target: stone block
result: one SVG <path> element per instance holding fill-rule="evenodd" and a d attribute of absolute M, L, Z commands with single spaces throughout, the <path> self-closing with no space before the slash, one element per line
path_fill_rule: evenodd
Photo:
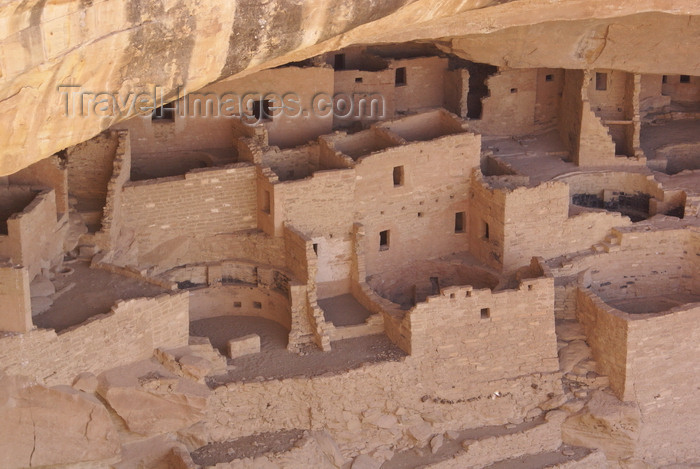
<path fill-rule="evenodd" d="M 228 345 L 229 358 L 235 358 L 260 352 L 260 337 L 256 334 L 251 334 L 242 337 L 229 340 Z"/>

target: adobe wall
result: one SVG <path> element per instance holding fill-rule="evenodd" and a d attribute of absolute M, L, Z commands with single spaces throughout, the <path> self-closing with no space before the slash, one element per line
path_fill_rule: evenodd
<path fill-rule="evenodd" d="M 672 313 L 631 320 L 628 335 L 627 373 L 631 384 L 630 393 L 639 404 L 644 424 L 641 429 L 637 450 L 640 456 L 657 463 L 671 463 L 680 460 L 690 461 L 700 459 L 700 449 L 697 444 L 697 416 L 700 411 L 700 396 L 697 391 L 698 379 L 700 375 L 700 329 L 698 322 L 700 303 L 696 303 L 672 310 Z"/>
<path fill-rule="evenodd" d="M 689 76 L 689 83 L 680 83 L 680 75 L 666 75 L 666 83 L 662 83 L 662 94 L 669 97 L 671 101 L 683 103 L 696 103 L 700 102 L 700 76 Z"/>
<path fill-rule="evenodd" d="M 33 328 L 30 299 L 30 294 L 28 272 L 26 268 L 20 267 L 10 264 L 0 263 L 0 331 L 5 332 L 27 332 Z"/>
<path fill-rule="evenodd" d="M 509 189 L 506 185 L 499 188 L 499 177 L 482 177 L 479 172 L 473 176 L 471 205 L 474 215 L 471 219 L 470 252 L 487 265 L 508 272 L 528 263 L 533 256 L 548 258 L 589 248 L 604 238 L 613 227 L 630 224 L 630 220 L 618 213 L 601 212 L 585 212 L 569 217 L 570 190 L 567 184 L 555 181 L 547 182 L 534 187 L 521 186 Z M 489 239 L 485 238 L 484 222 L 489 224 Z"/>
<path fill-rule="evenodd" d="M 478 167 L 480 158 L 480 136 L 468 133 L 454 135 L 448 135 L 434 140 L 393 147 L 361 159 L 355 168 L 357 176 L 356 191 L 355 221 L 364 225 L 366 233 L 366 267 L 368 275 L 406 265 L 408 253 L 414 261 L 468 250 L 468 228 L 466 220 L 463 232 L 455 233 L 455 213 L 468 211 L 469 180 L 471 168 Z M 403 184 L 395 187 L 393 177 L 393 167 L 403 166 Z M 389 230 L 389 244 L 387 249 L 380 248 L 380 231 Z"/>
<path fill-rule="evenodd" d="M 469 89 L 469 72 L 465 69 L 446 70 L 444 77 L 444 82 L 443 86 L 444 92 L 444 98 L 442 106 L 449 111 L 463 118 L 467 118 L 467 96 Z"/>
<path fill-rule="evenodd" d="M 201 238 L 257 228 L 256 167 L 247 163 L 238 163 L 221 168 L 192 171 L 183 176 L 127 183 L 124 187 L 121 200 L 122 232 L 132 232 L 138 247 L 139 259 L 148 256 L 154 249 L 165 246 L 168 241 L 181 237 Z"/>
<path fill-rule="evenodd" d="M 68 213 L 68 173 L 65 163 L 55 155 L 53 155 L 29 166 L 18 172 L 8 176 L 8 181 L 10 185 L 26 185 L 48 187 L 54 189 L 56 196 L 56 202 L 58 213 Z"/>
<path fill-rule="evenodd" d="M 633 400 L 634 398 L 629 391 L 627 369 L 629 322 L 625 319 L 628 315 L 606 304 L 592 292 L 578 287 L 576 294 L 576 317 L 583 327 L 594 358 L 597 364 L 597 369 L 600 374 L 608 376 L 610 383 L 610 387 L 620 400 Z"/>
<path fill-rule="evenodd" d="M 451 360 L 466 374 L 476 381 L 485 381 L 534 373 L 556 372 L 559 368 L 557 355 L 553 308 L 554 300 L 553 278 L 530 278 L 522 282 L 517 289 L 494 292 L 488 289 L 475 290 L 470 287 L 451 287 L 443 289 L 439 296 L 429 297 L 427 301 L 419 304 L 407 313 L 403 321 L 410 323 L 412 356 L 431 358 L 436 361 Z M 483 317 L 483 309 L 488 309 L 488 318 Z"/>
<path fill-rule="evenodd" d="M 648 113 L 665 110 L 670 104 L 671 100 L 670 96 L 664 96 L 662 90 L 662 75 L 643 74 L 640 79 L 640 90 L 639 101 L 640 109 L 643 118 Z"/>
<path fill-rule="evenodd" d="M 105 131 L 91 139 L 76 145 L 66 150 L 66 166 L 68 173 L 67 177 L 69 192 L 78 199 L 78 208 L 100 211 L 105 204 L 108 188 L 108 184 L 112 176 L 113 163 L 119 141 L 119 134 L 115 131 Z"/>
<path fill-rule="evenodd" d="M 97 374 L 105 370 L 151 357 L 156 347 L 171 348 L 187 345 L 189 336 L 188 292 L 166 294 L 153 298 L 141 298 L 117 302 L 110 313 L 93 317 L 81 324 L 56 334 L 52 329 L 35 329 L 24 334 L 0 337 L 0 362 L 8 374 L 29 376 L 47 385 L 71 384 L 74 377 L 81 372 L 88 371 Z M 140 331 L 137 333 L 129 333 L 124 331 Z"/>
<path fill-rule="evenodd" d="M 558 124 L 562 111 L 561 106 L 562 96 L 564 85 L 564 69 L 538 68 L 536 80 L 536 94 L 534 114 L 534 124 L 537 129 L 546 129 L 554 127 Z"/>
<path fill-rule="evenodd" d="M 520 135 L 530 133 L 533 129 L 535 104 L 536 102 L 538 73 L 536 69 L 502 70 L 488 78 L 486 82 L 489 89 L 489 95 L 482 100 L 483 110 L 481 119 L 478 123 L 479 129 L 485 133 L 499 135 Z"/>
<path fill-rule="evenodd" d="M 352 98 L 354 113 L 347 110 L 339 111 L 340 116 L 333 116 L 333 128 L 347 128 L 357 122 L 376 122 L 381 115 L 381 119 L 392 118 L 395 114 L 395 71 L 391 69 L 376 71 L 344 69 L 334 71 L 334 93 L 344 99 Z M 369 106 L 372 98 L 376 98 L 378 103 L 384 104 L 376 108 L 376 114 L 371 114 Z M 365 108 L 360 107 L 362 98 L 366 100 Z"/>
<path fill-rule="evenodd" d="M 57 217 L 54 189 L 41 191 L 22 211 L 11 216 L 7 221 L 8 235 L 0 241 L 0 256 L 11 258 L 14 263 L 22 265 L 28 269 L 30 281 L 40 272 L 42 268 L 48 268 L 59 262 L 63 255 L 63 239 L 68 228 L 65 216 L 58 222 Z"/>
<path fill-rule="evenodd" d="M 496 269 L 501 269 L 503 265 L 505 231 L 505 192 L 494 189 L 484 182 L 484 177 L 478 170 L 474 170 L 471 177 L 468 219 L 468 240 L 469 252 L 481 262 Z"/>
<path fill-rule="evenodd" d="M 678 228 L 678 230 L 661 230 L 644 232 L 632 231 L 620 231 L 620 250 L 603 256 L 597 260 L 589 275 L 590 288 L 605 301 L 661 295 L 672 293 L 698 293 L 697 282 L 693 276 L 698 264 L 697 258 L 688 254 L 693 250 L 693 238 L 697 243 L 697 235 Z"/>
<path fill-rule="evenodd" d="M 444 97 L 443 80 L 448 67 L 448 59 L 437 57 L 418 57 L 420 58 L 397 59 L 390 60 L 389 69 L 394 70 L 402 67 L 406 67 L 406 84 L 395 87 L 393 99 L 395 112 L 414 111 L 443 106 Z"/>

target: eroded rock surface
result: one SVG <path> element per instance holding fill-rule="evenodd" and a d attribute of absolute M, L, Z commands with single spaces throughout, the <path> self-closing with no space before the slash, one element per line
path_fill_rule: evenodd
<path fill-rule="evenodd" d="M 119 439 L 106 408 L 93 396 L 75 390 L 66 386 L 47 388 L 22 378 L 6 376 L 0 372 L 0 448 L 0 467 L 13 468 L 54 465 L 81 462 L 107 460 L 119 455 Z"/>

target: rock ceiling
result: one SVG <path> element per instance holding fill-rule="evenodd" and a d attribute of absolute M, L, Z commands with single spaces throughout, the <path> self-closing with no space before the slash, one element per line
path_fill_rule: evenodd
<path fill-rule="evenodd" d="M 166 92 L 181 84 L 193 91 L 224 77 L 246 74 L 355 44 L 415 41 L 431 41 L 442 49 L 470 60 L 508 67 L 612 68 L 638 72 L 700 75 L 700 3 L 695 0 L 411 0 L 178 0 L 0 0 L 0 176 L 12 173 L 55 152 L 90 138 L 119 121 L 119 117 L 67 117 L 57 86 L 69 84 L 97 92 L 126 93 L 158 85 Z"/>

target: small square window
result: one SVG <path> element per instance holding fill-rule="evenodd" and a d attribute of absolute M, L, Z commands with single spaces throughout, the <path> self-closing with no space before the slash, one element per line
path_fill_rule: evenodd
<path fill-rule="evenodd" d="M 423 218 L 423 212 L 418 212 L 417 215 L 417 217 L 421 218 L 422 216 Z"/>
<path fill-rule="evenodd" d="M 355 83 L 361 83 L 363 82 L 363 78 L 361 77 L 356 77 L 355 79 Z"/>
<path fill-rule="evenodd" d="M 395 86 L 403 86 L 407 84 L 407 78 L 406 69 L 405 67 L 401 67 L 396 69 L 395 74 Z"/>
<path fill-rule="evenodd" d="M 397 166 L 393 168 L 393 183 L 395 187 L 402 186 L 404 183 L 404 167 L 402 166 Z"/>
<path fill-rule="evenodd" d="M 596 72 L 595 78 L 595 82 L 596 90 L 603 91 L 607 90 L 607 73 L 600 72 Z"/>
<path fill-rule="evenodd" d="M 242 304 L 242 303 L 237 301 L 233 303 L 233 306 L 236 308 L 241 308 Z"/>
<path fill-rule="evenodd" d="M 550 82 L 554 81 L 554 75 L 552 74 L 548 74 L 546 75 L 545 76 L 545 81 Z"/>
<path fill-rule="evenodd" d="M 380 250 L 386 250 L 389 248 L 390 238 L 390 232 L 389 230 L 385 230 L 380 232 Z"/>
<path fill-rule="evenodd" d="M 450 296 L 451 299 L 455 299 L 456 298 L 456 294 L 455 293 L 451 293 Z"/>
<path fill-rule="evenodd" d="M 465 293 L 465 297 L 470 297 L 472 296 L 472 292 L 471 290 L 467 290 Z"/>
<path fill-rule="evenodd" d="M 481 319 L 489 319 L 490 317 L 490 309 L 488 308 L 482 308 L 480 312 L 480 315 Z"/>
<path fill-rule="evenodd" d="M 518 89 L 516 88 L 511 88 L 510 91 L 511 94 L 517 93 Z"/>
<path fill-rule="evenodd" d="M 533 286 L 532 284 L 528 284 L 528 290 L 531 290 L 529 291 L 533 290 Z"/>
<path fill-rule="evenodd" d="M 680 83 L 690 83 L 690 76 L 688 75 L 680 75 Z"/>
<path fill-rule="evenodd" d="M 260 302 L 254 301 L 253 303 L 253 307 L 256 309 L 262 309 L 262 303 Z"/>
<path fill-rule="evenodd" d="M 465 212 L 459 212 L 455 213 L 455 233 L 464 233 L 465 231 Z"/>

